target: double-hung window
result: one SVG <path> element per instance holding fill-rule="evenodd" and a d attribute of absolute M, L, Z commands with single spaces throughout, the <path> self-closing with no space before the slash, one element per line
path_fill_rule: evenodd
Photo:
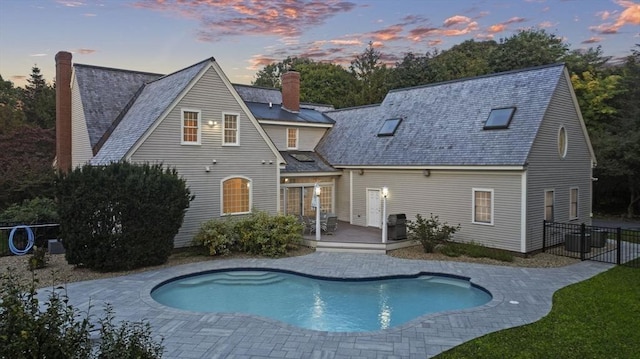
<path fill-rule="evenodd" d="M 223 145 L 239 145 L 239 114 L 223 113 Z"/>
<path fill-rule="evenodd" d="M 298 135 L 299 133 L 297 128 L 287 128 L 287 149 L 294 149 L 292 150 L 298 149 Z"/>
<path fill-rule="evenodd" d="M 182 109 L 182 122 L 181 127 L 182 133 L 181 144 L 186 145 L 199 145 L 201 136 L 201 112 L 198 110 L 194 110 Z"/>
<path fill-rule="evenodd" d="M 570 189 L 570 218 L 571 220 L 576 219 L 578 219 L 578 203 L 579 191 L 577 187 L 575 187 Z"/>
<path fill-rule="evenodd" d="M 493 225 L 494 199 L 494 193 L 493 189 L 480 189 L 474 188 L 472 200 L 473 204 L 473 214 L 472 223 L 481 224 Z"/>
<path fill-rule="evenodd" d="M 545 207 L 544 215 L 544 219 L 549 222 L 553 222 L 554 220 L 555 213 L 554 206 L 555 198 L 555 194 L 554 190 L 547 190 L 545 191 L 544 202 L 544 209 Z"/>

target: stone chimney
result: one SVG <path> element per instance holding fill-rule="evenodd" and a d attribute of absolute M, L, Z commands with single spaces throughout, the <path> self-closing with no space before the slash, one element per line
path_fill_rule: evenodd
<path fill-rule="evenodd" d="M 57 166 L 58 170 L 65 173 L 70 171 L 72 162 L 71 135 L 71 84 L 72 62 L 72 53 L 61 51 L 55 55 L 56 67 L 56 148 Z"/>
<path fill-rule="evenodd" d="M 288 71 L 282 75 L 282 102 L 283 108 L 291 112 L 300 112 L 300 73 L 293 71 Z"/>

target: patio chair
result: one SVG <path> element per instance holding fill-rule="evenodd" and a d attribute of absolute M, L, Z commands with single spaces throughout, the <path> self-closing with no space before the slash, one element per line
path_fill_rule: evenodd
<path fill-rule="evenodd" d="M 337 229 L 337 216 L 328 216 L 326 222 L 323 223 L 322 229 L 325 233 L 329 235 L 330 233 L 332 236 Z"/>
<path fill-rule="evenodd" d="M 315 223 L 311 221 L 311 219 L 307 216 L 301 216 L 304 226 L 303 230 L 303 234 L 306 234 L 308 231 L 308 235 L 309 234 L 315 233 Z"/>

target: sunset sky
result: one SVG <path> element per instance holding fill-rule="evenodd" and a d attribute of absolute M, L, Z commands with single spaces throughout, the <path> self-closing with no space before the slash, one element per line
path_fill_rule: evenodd
<path fill-rule="evenodd" d="M 520 29 L 543 29 L 564 39 L 574 49 L 601 46 L 606 56 L 621 57 L 628 55 L 634 44 L 640 43 L 640 2 L 628 0 L 473 0 L 299 0 L 273 1 L 247 0 L 101 0 L 0 0 L 0 75 L 18 86 L 23 86 L 34 65 L 39 66 L 48 82 L 55 76 L 54 56 L 58 50 L 72 51 L 76 63 L 161 73 L 170 73 L 212 56 L 218 61 L 232 82 L 249 84 L 254 78 L 255 73 L 268 63 L 280 61 L 288 56 L 303 56 L 346 65 L 372 41 L 390 65 L 401 59 L 406 52 L 422 54 L 435 49 L 445 50 L 456 44 L 469 39 L 482 40 L 507 38 Z"/>

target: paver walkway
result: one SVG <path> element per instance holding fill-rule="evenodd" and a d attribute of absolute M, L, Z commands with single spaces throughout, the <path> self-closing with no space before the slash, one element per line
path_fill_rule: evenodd
<path fill-rule="evenodd" d="M 537 321 L 550 312 L 553 292 L 567 285 L 585 280 L 612 267 L 608 264 L 587 261 L 561 268 L 520 268 L 457 262 L 408 260 L 381 255 L 330 253 L 315 253 L 306 256 L 278 259 L 221 259 L 184 265 L 120 277 L 67 284 L 67 289 L 72 304 L 82 311 L 92 305 L 91 313 L 95 315 L 100 312 L 106 302 L 113 304 L 117 319 L 133 321 L 148 320 L 155 335 L 164 337 L 165 358 L 376 358 L 423 358 L 430 357 L 464 342 L 491 332 Z M 195 313 L 169 308 L 159 304 L 150 297 L 150 292 L 156 285 L 176 276 L 224 268 L 273 268 L 329 277 L 356 278 L 419 273 L 448 273 L 471 278 L 472 282 L 492 292 L 493 299 L 485 305 L 470 309 L 427 315 L 400 326 L 381 331 L 362 333 L 331 333 L 302 329 L 273 320 L 240 314 Z"/>

